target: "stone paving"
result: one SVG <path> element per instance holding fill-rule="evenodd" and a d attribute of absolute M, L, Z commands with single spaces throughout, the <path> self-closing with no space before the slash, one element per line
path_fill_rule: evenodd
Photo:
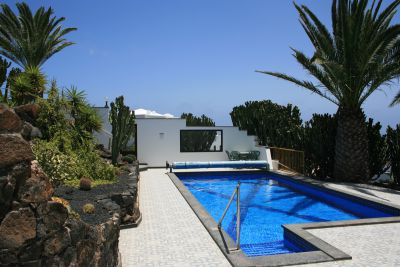
<path fill-rule="evenodd" d="M 341 227 L 335 228 L 310 230 L 310 232 L 319 238 L 352 256 L 352 260 L 339 261 L 304 265 L 296 265 L 299 267 L 370 267 L 391 267 L 400 266 L 400 223 L 394 223 L 392 224 L 369 225 L 363 226 Z"/>
<path fill-rule="evenodd" d="M 319 229 L 309 230 L 309 232 L 346 253 L 352 256 L 352 260 L 303 265 L 296 265 L 299 267 L 361 267 L 389 267 L 400 266 L 400 223 L 384 224 L 346 227 L 341 227 L 325 229 Z M 339 184 L 330 184 L 329 187 L 335 188 L 351 192 L 352 194 L 366 196 L 378 200 L 395 204 L 400 206 L 400 192 L 379 187 L 361 184 L 350 184 L 343 183 Z"/>
<path fill-rule="evenodd" d="M 162 169 L 151 169 L 141 173 L 140 190 L 140 207 L 142 214 L 142 221 L 138 228 L 134 228 L 121 230 L 119 246 L 122 258 L 122 267 L 137 266 L 151 266 L 158 267 L 177 266 L 188 267 L 192 266 L 217 267 L 231 266 L 216 244 L 196 216 L 169 178 Z"/>
<path fill-rule="evenodd" d="M 151 169 L 141 173 L 140 206 L 143 216 L 143 220 L 138 228 L 121 230 L 120 243 L 120 249 L 123 267 L 136 266 L 231 266 L 189 206 L 166 174 L 166 170 L 158 169 Z M 304 267 L 347 267 L 378 266 L 400 266 L 400 223 L 345 227 L 308 230 L 314 235 L 352 256 L 353 260 L 304 265 L 296 265 Z M 385 189 L 363 185 L 331 184 L 330 186 L 355 193 L 400 205 L 400 193 Z"/>

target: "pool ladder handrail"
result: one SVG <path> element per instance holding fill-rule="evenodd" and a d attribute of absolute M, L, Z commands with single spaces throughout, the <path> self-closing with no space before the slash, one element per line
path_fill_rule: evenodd
<path fill-rule="evenodd" d="M 233 200 L 235 195 L 237 195 L 237 220 L 236 225 L 237 223 L 236 232 L 236 249 L 233 250 L 240 250 L 240 232 L 241 228 L 240 217 L 240 182 L 238 182 L 238 183 L 223 213 L 223 214 L 218 222 L 218 229 L 221 230 L 221 228 L 222 222 L 225 217 L 228 210 Z"/>

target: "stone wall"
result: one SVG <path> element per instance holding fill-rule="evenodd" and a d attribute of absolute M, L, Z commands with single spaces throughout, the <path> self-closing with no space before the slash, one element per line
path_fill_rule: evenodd
<path fill-rule="evenodd" d="M 0 266 L 117 266 L 119 262 L 118 242 L 120 225 L 120 219 L 118 214 L 114 214 L 107 222 L 99 225 L 89 225 L 78 219 L 70 217 L 67 209 L 63 204 L 52 201 L 53 188 L 48 178 L 34 159 L 29 141 L 32 137 L 40 136 L 40 131 L 33 126 L 38 109 L 36 105 L 27 105 L 12 109 L 0 103 Z"/>
<path fill-rule="evenodd" d="M 141 214 L 139 208 L 138 188 L 139 182 L 139 164 L 137 161 L 132 164 L 125 165 L 125 169 L 129 172 L 127 174 L 125 187 L 122 192 L 116 192 L 111 194 L 107 196 L 98 196 L 97 201 L 101 203 L 110 211 L 114 210 L 114 211 L 119 213 L 121 218 L 121 227 L 123 228 L 131 226 L 133 227 L 138 225 L 141 221 Z"/>

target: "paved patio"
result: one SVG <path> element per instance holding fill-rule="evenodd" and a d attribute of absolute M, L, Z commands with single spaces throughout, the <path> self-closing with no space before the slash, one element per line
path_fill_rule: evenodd
<path fill-rule="evenodd" d="M 189 206 L 166 174 L 166 170 L 160 169 L 152 169 L 141 173 L 140 206 L 143 216 L 142 224 L 137 228 L 121 230 L 120 241 L 120 249 L 123 267 L 136 266 L 231 266 Z M 348 254 L 352 256 L 353 260 L 306 265 L 300 265 L 305 267 L 352 266 L 400 266 L 400 223 L 345 227 L 309 230 L 311 233 Z M 361 185 L 333 184 L 330 186 L 350 191 L 354 193 L 393 203 L 400 205 L 400 193 L 394 193 L 389 190 Z"/>
<path fill-rule="evenodd" d="M 119 246 L 122 258 L 122 267 L 136 266 L 152 266 L 156 267 L 179 266 L 185 267 L 194 266 L 214 267 L 221 266 L 231 266 L 225 257 L 184 199 L 166 174 L 166 170 L 160 169 L 151 169 L 141 173 L 140 196 L 140 208 L 143 215 L 141 224 L 137 228 L 121 230 Z"/>

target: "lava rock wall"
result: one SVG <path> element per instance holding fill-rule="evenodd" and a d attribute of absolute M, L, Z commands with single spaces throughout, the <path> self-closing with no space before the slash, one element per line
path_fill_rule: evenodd
<path fill-rule="evenodd" d="M 118 247 L 118 243 L 120 228 L 120 219 L 117 213 L 113 214 L 107 222 L 97 225 L 89 225 L 76 218 L 70 217 L 67 208 L 62 204 L 51 200 L 54 190 L 47 176 L 41 169 L 34 157 L 29 141 L 34 137 L 40 137 L 41 133 L 37 128 L 33 126 L 38 112 L 38 106 L 31 104 L 11 109 L 0 103 L 0 266 L 107 266 L 111 267 L 120 265 Z"/>

